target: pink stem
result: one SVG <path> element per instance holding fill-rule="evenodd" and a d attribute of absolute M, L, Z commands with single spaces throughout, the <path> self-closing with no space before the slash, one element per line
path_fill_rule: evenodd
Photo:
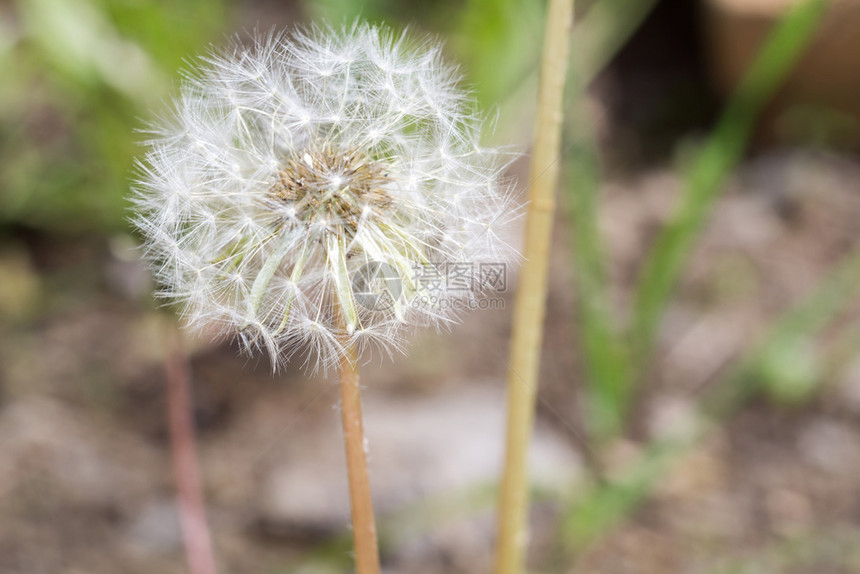
<path fill-rule="evenodd" d="M 188 570 L 192 574 L 216 574 L 216 569 L 210 534 L 206 518 L 205 505 L 201 485 L 192 415 L 192 405 L 189 361 L 179 336 L 174 333 L 168 340 L 173 343 L 166 362 L 167 401 L 170 443 L 178 498 L 180 521 L 184 539 Z"/>

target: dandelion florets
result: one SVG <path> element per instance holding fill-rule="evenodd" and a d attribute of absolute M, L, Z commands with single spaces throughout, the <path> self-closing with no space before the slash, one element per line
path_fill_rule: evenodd
<path fill-rule="evenodd" d="M 510 154 L 480 145 L 482 123 L 454 68 L 444 63 L 438 43 L 413 43 L 384 29 L 357 24 L 340 30 L 316 29 L 287 36 L 272 35 L 204 58 L 198 69 L 186 75 L 170 115 L 156 126 L 135 187 L 136 220 L 165 296 L 180 303 L 189 327 L 238 336 L 248 349 L 266 348 L 275 362 L 286 361 L 298 349 L 307 348 L 310 365 L 324 365 L 339 358 L 347 346 L 399 348 L 406 328 L 415 325 L 442 325 L 456 318 L 458 303 L 479 297 L 490 279 L 474 271 L 468 289 L 445 289 L 444 280 L 448 266 L 467 264 L 477 271 L 483 264 L 506 265 L 516 255 L 504 238 L 519 209 L 502 174 Z M 438 274 L 435 284 L 421 277 Z"/>

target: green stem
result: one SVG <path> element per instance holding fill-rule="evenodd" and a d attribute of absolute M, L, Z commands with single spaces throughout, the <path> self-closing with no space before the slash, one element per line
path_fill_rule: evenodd
<path fill-rule="evenodd" d="M 526 220 L 524 255 L 525 259 L 516 296 L 511 352 L 507 384 L 508 396 L 506 455 L 499 500 L 498 531 L 495 570 L 496 574 L 518 574 L 523 572 L 528 535 L 528 486 L 527 455 L 533 424 L 546 298 L 551 233 L 555 209 L 555 189 L 558 181 L 561 128 L 563 116 L 563 94 L 567 67 L 569 38 L 573 17 L 573 0 L 550 0 L 546 23 L 538 99 L 537 120 L 530 175 L 529 205 Z"/>

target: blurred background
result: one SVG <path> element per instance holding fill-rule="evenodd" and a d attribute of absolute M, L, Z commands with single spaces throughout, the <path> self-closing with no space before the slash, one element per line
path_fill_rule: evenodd
<path fill-rule="evenodd" d="M 846 573 L 860 570 L 860 300 L 860 2 L 853 0 L 593 0 L 578 2 L 568 92 L 563 178 L 555 237 L 538 417 L 533 449 L 532 571 L 623 573 Z M 288 0 L 0 0 L 0 572 L 12 574 L 180 573 L 185 571 L 166 432 L 164 365 L 177 322 L 171 308 L 158 307 L 128 219 L 128 191 L 144 123 L 162 109 L 186 60 L 233 35 L 321 20 L 338 23 L 360 17 L 441 37 L 484 108 L 499 117 L 487 141 L 529 148 L 545 3 L 533 0 L 302 1 Z M 511 276 L 505 309 L 474 312 L 449 333 L 417 332 L 407 356 L 373 361 L 363 368 L 372 475 L 386 573 L 487 573 L 492 549 L 494 491 L 502 456 L 505 368 L 514 282 Z M 204 486 L 221 573 L 347 573 L 351 566 L 348 504 L 335 381 L 289 368 L 273 377 L 266 360 L 244 358 L 230 345 L 188 340 Z M 526 191 L 526 156 L 511 169 Z"/>

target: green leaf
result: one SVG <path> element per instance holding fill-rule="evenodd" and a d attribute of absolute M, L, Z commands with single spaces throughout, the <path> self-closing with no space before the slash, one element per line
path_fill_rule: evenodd
<path fill-rule="evenodd" d="M 684 266 L 688 255 L 705 222 L 711 206 L 721 190 L 722 185 L 741 157 L 754 127 L 755 120 L 781 84 L 812 37 L 824 12 L 827 0 L 807 0 L 792 5 L 769 36 L 729 103 L 710 138 L 686 175 L 684 189 L 676 213 L 661 233 L 643 266 L 637 288 L 631 334 L 635 366 L 644 371 L 665 308 Z"/>
<path fill-rule="evenodd" d="M 626 337 L 620 332 L 617 315 L 613 312 L 604 266 L 605 252 L 597 225 L 601 172 L 599 155 L 594 140 L 587 110 L 583 105 L 587 84 L 624 44 L 657 1 L 602 0 L 592 7 L 574 31 L 569 80 L 564 162 L 567 213 L 572 231 L 575 279 L 580 313 L 578 326 L 581 334 L 587 374 L 586 395 L 586 425 L 590 439 L 601 442 L 621 433 L 632 396 L 633 380 Z"/>

